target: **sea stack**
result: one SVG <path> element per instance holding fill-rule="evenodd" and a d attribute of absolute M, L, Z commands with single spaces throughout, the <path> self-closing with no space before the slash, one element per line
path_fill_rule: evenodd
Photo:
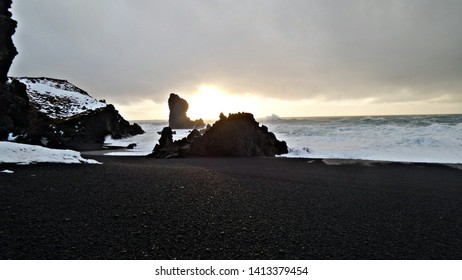
<path fill-rule="evenodd" d="M 169 118 L 169 127 L 173 129 L 184 129 L 203 128 L 205 125 L 204 120 L 200 119 L 193 121 L 187 116 L 187 112 L 189 108 L 189 105 L 187 101 L 176 94 L 171 93 L 168 101 L 169 111 L 170 109 Z"/>
<path fill-rule="evenodd" d="M 267 127 L 259 124 L 251 113 L 237 113 L 235 114 L 229 114 L 227 118 L 222 113 L 219 120 L 209 129 L 205 132 L 203 136 L 198 138 L 192 143 L 188 153 L 190 156 L 239 157 L 259 157 L 263 156 L 270 157 L 288 153 L 288 148 L 285 141 L 279 141 L 272 132 L 269 132 Z"/>
<path fill-rule="evenodd" d="M 269 132 L 267 126 L 260 126 L 251 113 L 238 113 L 236 114 L 231 114 L 227 117 L 221 114 L 219 120 L 202 135 L 197 130 L 193 130 L 189 136 L 177 141 L 173 141 L 170 127 L 164 128 L 159 143 L 155 147 L 151 156 L 158 158 L 185 157 L 191 156 L 194 157 L 274 157 L 274 156 L 288 153 L 288 148 L 285 141 L 279 141 L 273 133 Z"/>

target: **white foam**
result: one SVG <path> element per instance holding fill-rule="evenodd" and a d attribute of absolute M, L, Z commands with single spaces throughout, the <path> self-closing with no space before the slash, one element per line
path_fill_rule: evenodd
<path fill-rule="evenodd" d="M 452 121 L 446 121 L 447 116 L 425 116 L 417 117 L 407 116 L 405 117 L 368 117 L 360 118 L 356 117 L 334 118 L 284 119 L 262 121 L 279 139 L 286 141 L 289 148 L 289 154 L 283 157 L 330 159 L 343 159 L 400 162 L 418 162 L 458 164 L 462 163 L 462 116 L 454 116 Z M 124 150 L 108 153 L 108 155 L 146 155 L 151 153 L 160 136 L 157 132 L 161 131 L 163 127 L 168 126 L 167 122 L 140 122 L 140 124 L 147 133 L 122 140 L 124 144 L 136 143 L 137 147 L 132 150 Z M 174 140 L 180 139 L 187 136 L 190 130 L 175 130 Z M 118 139 L 111 143 L 117 143 Z"/>
<path fill-rule="evenodd" d="M 143 129 L 146 133 L 118 140 L 115 140 L 110 137 L 106 138 L 104 145 L 121 146 L 126 146 L 134 142 L 137 146 L 132 149 L 124 149 L 116 151 L 105 153 L 105 155 L 114 156 L 143 156 L 151 154 L 160 137 L 159 131 L 160 133 L 164 127 L 168 126 L 168 123 L 164 121 L 140 121 L 142 122 L 137 122 Z M 181 139 L 185 137 L 190 134 L 191 129 L 175 129 L 173 136 L 173 140 L 177 140 Z"/>
<path fill-rule="evenodd" d="M 394 122 L 386 117 L 382 118 L 369 117 L 357 120 L 352 118 L 336 119 L 329 121 L 316 121 L 315 119 L 296 122 L 272 123 L 265 124 L 275 133 L 278 139 L 285 140 L 291 149 L 287 157 L 296 157 L 334 159 L 376 160 L 381 161 L 407 162 L 444 163 L 462 164 L 462 125 L 455 123 L 430 123 L 432 120 L 418 119 L 414 122 L 410 121 L 402 123 Z M 427 125 L 422 124 L 426 121 Z"/>

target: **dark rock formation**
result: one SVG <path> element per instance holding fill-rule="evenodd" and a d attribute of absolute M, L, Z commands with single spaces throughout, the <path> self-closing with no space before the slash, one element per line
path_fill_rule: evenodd
<path fill-rule="evenodd" d="M 0 140 L 6 140 L 7 135 L 16 128 L 22 129 L 29 126 L 28 116 L 29 112 L 29 100 L 25 88 L 21 83 L 14 83 L 8 86 L 6 83 L 8 79 L 7 74 L 14 58 L 18 54 L 12 40 L 17 24 L 12 18 L 11 20 L 12 15 L 9 9 L 13 1 L 9 0 L 2 0 L 0 3 L 0 129 L 2 132 L 0 136 Z"/>
<path fill-rule="evenodd" d="M 11 19 L 12 14 L 9 10 L 12 0 L 0 0 L 0 140 L 6 140 L 9 133 L 18 136 L 15 141 L 28 144 L 35 144 L 57 148 L 69 147 L 78 149 L 101 148 L 106 135 L 111 135 L 114 139 L 142 133 L 144 132 L 138 124 L 130 125 L 115 109 L 111 104 L 101 109 L 85 112 L 66 119 L 52 118 L 41 111 L 40 104 L 31 102 L 27 86 L 14 78 L 9 83 L 7 73 L 17 52 L 12 40 L 12 36 L 15 32 L 17 22 Z M 66 81 L 62 81 L 62 89 L 88 95 L 87 93 L 79 89 Z M 48 78 L 29 79 L 34 82 L 39 82 Z M 60 81 L 55 79 L 48 79 L 47 81 Z"/>
<path fill-rule="evenodd" d="M 252 114 L 248 113 L 238 113 L 236 114 L 231 114 L 227 117 L 221 114 L 220 119 L 202 135 L 195 129 L 189 136 L 178 141 L 173 141 L 170 127 L 164 128 L 158 145 L 155 146 L 152 156 L 159 158 L 180 157 L 187 156 L 210 157 L 244 157 L 273 156 L 288 153 L 286 142 L 277 140 L 274 134 L 268 131 L 268 127 L 262 126 L 260 127 L 258 122 L 256 122 Z"/>
<path fill-rule="evenodd" d="M 113 139 L 118 139 L 130 136 L 144 133 L 141 127 L 135 123 L 132 125 L 120 115 L 113 105 L 110 104 L 103 108 L 77 115 L 68 119 L 56 122 L 55 127 L 56 127 L 55 131 L 59 132 L 60 138 L 60 146 L 78 150 L 97 149 L 101 149 L 106 136 L 110 134 Z"/>
<path fill-rule="evenodd" d="M 188 135 L 189 136 L 177 141 L 173 141 L 173 135 L 171 127 L 164 127 L 162 131 L 161 136 L 159 140 L 159 144 L 156 145 L 151 156 L 158 158 L 184 157 L 186 156 L 191 145 L 196 139 L 196 138 L 201 136 L 198 130 L 195 129 Z"/>
<path fill-rule="evenodd" d="M 31 108 L 25 85 L 17 81 L 13 81 L 13 83 L 9 84 L 5 84 L 4 88 L 0 96 L 0 126 L 7 130 L 11 132 L 17 132 L 20 130 L 27 128 L 30 124 L 29 117 L 29 113 Z"/>
<path fill-rule="evenodd" d="M 187 110 L 189 109 L 189 105 L 186 100 L 171 92 L 168 102 L 170 112 L 169 115 L 169 127 L 173 129 L 184 129 L 201 128 L 205 126 L 204 120 L 200 119 L 193 121 L 187 116 Z"/>
<path fill-rule="evenodd" d="M 220 120 L 215 123 L 209 130 L 204 133 L 203 137 L 197 139 L 192 145 L 188 155 L 197 156 L 237 156 L 241 157 L 260 156 L 273 156 L 288 153 L 287 146 L 285 142 L 278 141 L 273 133 L 269 132 L 267 127 L 263 126 L 260 127 L 251 113 L 240 113 L 236 114 L 230 114 L 227 118 L 223 115 L 220 116 Z"/>
<path fill-rule="evenodd" d="M 2 0 L 0 3 L 0 92 L 7 80 L 7 74 L 14 58 L 17 54 L 17 51 L 12 41 L 12 37 L 15 32 L 17 24 L 15 20 L 11 19 L 12 15 L 9 9 L 11 7 L 12 1 L 10 0 Z"/>
<path fill-rule="evenodd" d="M 43 111 L 40 103 L 29 101 L 27 86 L 14 79 L 5 86 L 7 92 L 0 96 L 0 128 L 17 136 L 16 142 L 39 145 L 55 148 L 69 148 L 79 150 L 99 149 L 103 147 L 104 140 L 107 135 L 111 135 L 113 139 L 117 139 L 134 135 L 144 133 L 140 126 L 136 123 L 132 125 L 120 115 L 113 105 L 109 104 L 107 106 L 93 110 L 88 110 L 82 113 L 66 118 L 55 118 Z M 54 105 L 58 107 L 62 107 L 61 101 L 55 101 Z M 89 96 L 86 92 L 82 93 L 74 88 L 75 92 Z M 47 81 L 57 79 L 41 78 Z M 64 81 L 66 86 L 73 85 Z M 1 140 L 5 140 L 3 136 Z"/>

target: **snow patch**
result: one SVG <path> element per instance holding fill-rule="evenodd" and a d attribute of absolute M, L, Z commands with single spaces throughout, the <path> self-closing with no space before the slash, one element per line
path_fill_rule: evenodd
<path fill-rule="evenodd" d="M 3 173 L 12 174 L 15 172 L 7 169 L 6 170 L 0 171 L 0 173 Z"/>
<path fill-rule="evenodd" d="M 9 133 L 8 136 L 7 141 L 11 141 L 9 142 L 14 141 L 15 141 L 18 136 L 13 136 L 13 133 Z"/>
<path fill-rule="evenodd" d="M 27 88 L 27 92 L 31 102 L 38 108 L 40 112 L 47 114 L 50 118 L 57 119 L 64 119 L 89 111 L 107 107 L 106 103 L 97 101 L 97 100 L 90 96 L 85 91 L 64 80 L 53 79 L 49 78 L 30 78 L 22 77 L 20 78 L 9 78 L 12 79 L 16 79 L 25 84 Z"/>
<path fill-rule="evenodd" d="M 46 148 L 39 146 L 22 144 L 10 142 L 0 141 L 0 163 L 14 163 L 24 165 L 42 162 L 55 163 L 78 164 L 84 163 L 89 164 L 101 164 L 95 160 L 82 158 L 79 152 L 71 150 L 61 150 Z"/>

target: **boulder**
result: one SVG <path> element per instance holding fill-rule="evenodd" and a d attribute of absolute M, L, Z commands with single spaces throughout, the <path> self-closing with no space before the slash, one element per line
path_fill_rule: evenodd
<path fill-rule="evenodd" d="M 168 102 L 169 109 L 170 113 L 169 114 L 169 127 L 173 129 L 184 129 L 201 128 L 205 126 L 204 120 L 200 119 L 193 121 L 187 116 L 187 112 L 189 108 L 189 105 L 186 100 L 175 94 L 171 92 Z"/>
<path fill-rule="evenodd" d="M 221 114 L 219 120 L 202 135 L 196 130 L 192 131 L 187 137 L 177 141 L 173 141 L 170 127 L 164 128 L 159 143 L 155 147 L 151 156 L 161 158 L 192 156 L 199 157 L 256 157 L 263 156 L 272 157 L 276 155 L 287 154 L 288 150 L 286 142 L 278 140 L 273 133 L 269 132 L 267 127 L 258 124 L 251 113 L 239 113 L 235 114 L 231 114 L 227 117 Z"/>

